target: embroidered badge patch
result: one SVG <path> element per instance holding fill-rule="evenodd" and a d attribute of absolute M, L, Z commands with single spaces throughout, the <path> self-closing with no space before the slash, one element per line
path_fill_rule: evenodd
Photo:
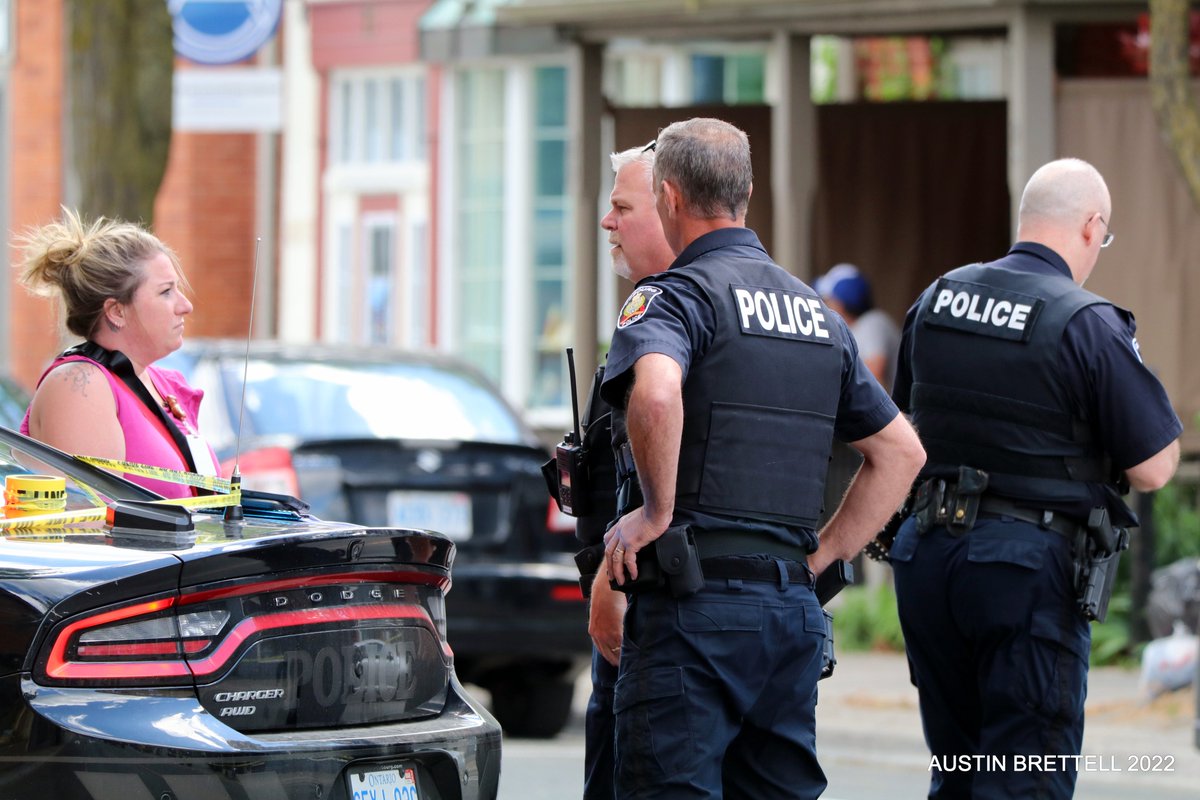
<path fill-rule="evenodd" d="M 628 298 L 622 308 L 617 325 L 618 330 L 624 328 L 640 320 L 645 314 L 654 298 L 662 294 L 662 290 L 653 286 L 638 287 Z"/>

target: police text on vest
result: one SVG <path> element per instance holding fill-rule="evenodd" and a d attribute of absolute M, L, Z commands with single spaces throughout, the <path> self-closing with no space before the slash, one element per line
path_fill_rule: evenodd
<path fill-rule="evenodd" d="M 981 284 L 971 283 L 941 278 L 934 289 L 931 306 L 926 318 L 928 324 L 940 327 L 947 327 L 967 332 L 1014 340 L 1027 340 L 1043 303 L 1040 298 Z"/>
<path fill-rule="evenodd" d="M 777 288 L 738 286 L 731 286 L 738 312 L 742 333 L 817 341 L 832 344 L 827 324 L 825 308 L 817 297 L 785 291 Z"/>

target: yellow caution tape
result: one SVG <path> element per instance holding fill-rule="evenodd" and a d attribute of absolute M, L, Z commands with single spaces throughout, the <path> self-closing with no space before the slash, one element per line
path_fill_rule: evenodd
<path fill-rule="evenodd" d="M 29 532 L 107 520 L 108 506 L 100 495 L 85 483 L 77 481 L 76 486 L 96 503 L 96 507 L 67 512 L 46 508 L 50 513 L 41 513 L 44 509 L 27 507 L 33 498 L 34 486 L 40 486 L 44 492 L 54 480 L 59 490 L 57 509 L 65 506 L 65 479 L 51 476 L 9 476 L 8 481 L 17 479 L 24 505 L 10 504 L 8 518 L 0 519 L 0 532 L 29 536 Z M 157 500 L 152 503 L 195 509 L 228 507 L 241 503 L 241 490 L 228 479 L 131 462 L 88 456 L 76 456 L 77 460 L 112 471 L 196 487 L 218 493 L 211 495 Z M 15 516 L 20 513 L 30 513 L 30 516 Z M 6 489 L 6 501 L 10 492 Z"/>
<path fill-rule="evenodd" d="M 236 505 L 240 503 L 241 497 L 240 489 L 227 494 L 223 494 L 194 497 L 174 498 L 152 501 L 154 504 L 180 506 L 188 508 L 216 508 Z"/>
<path fill-rule="evenodd" d="M 4 497 L 6 512 L 9 516 L 64 511 L 66 504 L 66 494 L 65 479 L 58 476 L 31 474 L 7 475 L 5 481 Z"/>
<path fill-rule="evenodd" d="M 9 531 L 25 531 L 42 530 L 48 528 L 61 527 L 74 524 L 101 521 L 106 521 L 108 511 L 107 507 L 99 507 L 25 517 L 10 518 L 0 520 L 0 530 Z"/>
<path fill-rule="evenodd" d="M 113 471 L 126 473 L 163 481 L 187 485 L 225 494 L 231 493 L 231 480 L 190 472 L 170 469 L 144 464 L 97 457 L 75 455 L 76 459 L 92 465 Z"/>

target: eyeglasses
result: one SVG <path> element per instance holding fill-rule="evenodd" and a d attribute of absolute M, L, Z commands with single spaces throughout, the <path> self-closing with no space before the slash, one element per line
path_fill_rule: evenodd
<path fill-rule="evenodd" d="M 1097 216 L 1105 226 L 1106 232 L 1101 241 L 1100 248 L 1106 248 L 1111 244 L 1116 235 L 1109 230 L 1109 224 L 1102 215 L 1097 214 Z"/>
<path fill-rule="evenodd" d="M 649 142 L 641 151 L 641 153 L 652 152 L 656 151 L 657 140 L 655 139 Z"/>

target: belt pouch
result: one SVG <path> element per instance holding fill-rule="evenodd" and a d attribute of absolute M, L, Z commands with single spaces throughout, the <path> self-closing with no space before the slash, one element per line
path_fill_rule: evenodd
<path fill-rule="evenodd" d="M 655 543 L 658 564 L 664 574 L 673 596 L 679 598 L 690 596 L 703 588 L 704 579 L 694 538 L 689 527 L 679 526 L 667 530 Z"/>
<path fill-rule="evenodd" d="M 938 516 L 943 504 L 946 484 L 942 479 L 931 478 L 923 482 L 917 491 L 912 511 L 916 521 L 916 527 L 918 534 L 923 535 L 933 528 L 938 522 Z"/>
<path fill-rule="evenodd" d="M 947 510 L 946 528 L 954 535 L 961 535 L 971 530 L 976 520 L 982 495 L 988 486 L 988 476 L 986 472 L 960 465 L 952 504 Z"/>
<path fill-rule="evenodd" d="M 580 586 L 585 598 L 590 597 L 592 582 L 602 563 L 604 554 L 604 543 L 586 547 L 574 554 L 574 560 L 580 573 Z"/>

